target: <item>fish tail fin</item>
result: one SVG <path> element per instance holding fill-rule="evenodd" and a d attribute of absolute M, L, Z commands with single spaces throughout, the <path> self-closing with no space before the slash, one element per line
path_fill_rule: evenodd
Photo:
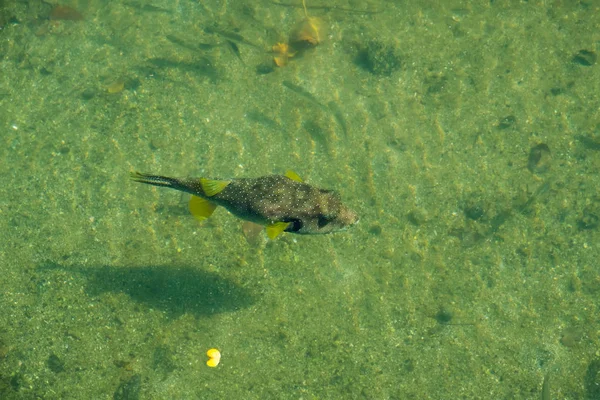
<path fill-rule="evenodd" d="M 157 175 L 146 174 L 137 172 L 133 172 L 129 175 L 133 181 L 161 187 L 166 187 L 190 193 L 192 194 L 189 204 L 189 209 L 193 216 L 199 221 L 203 221 L 211 216 L 217 206 L 216 204 L 204 198 L 206 195 L 202 186 L 195 187 L 191 179 L 180 179 Z M 198 185 L 200 185 L 200 180 L 198 180 Z"/>
<path fill-rule="evenodd" d="M 181 180 L 164 176 L 147 174 L 136 172 L 130 173 L 130 177 L 133 181 L 137 182 L 144 183 L 156 186 L 172 188 L 178 190 L 186 190 L 186 186 Z"/>

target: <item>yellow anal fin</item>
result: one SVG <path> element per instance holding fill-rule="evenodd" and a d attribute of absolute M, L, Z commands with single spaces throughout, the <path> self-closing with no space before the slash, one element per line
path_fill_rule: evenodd
<path fill-rule="evenodd" d="M 230 181 L 219 180 L 215 180 L 203 178 L 201 178 L 200 181 L 201 186 L 205 194 L 209 197 L 211 197 L 221 192 L 230 182 Z"/>
<path fill-rule="evenodd" d="M 288 222 L 277 222 L 266 226 L 266 228 L 267 236 L 272 240 L 276 238 L 278 236 L 285 231 L 285 229 L 292 223 Z"/>
<path fill-rule="evenodd" d="M 213 213 L 217 206 L 213 203 L 205 199 L 201 198 L 197 196 L 192 196 L 189 202 L 189 209 L 191 213 L 197 220 L 201 222 L 210 217 Z"/>
<path fill-rule="evenodd" d="M 293 180 L 300 182 L 303 182 L 302 178 L 296 173 L 295 172 L 291 170 L 287 170 L 285 174 L 286 177 Z"/>

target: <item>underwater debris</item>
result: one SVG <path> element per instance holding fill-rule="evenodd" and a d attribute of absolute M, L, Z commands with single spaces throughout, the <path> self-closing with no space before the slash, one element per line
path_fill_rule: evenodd
<path fill-rule="evenodd" d="M 573 63 L 578 64 L 584 66 L 591 66 L 595 64 L 597 60 L 597 55 L 595 52 L 583 49 L 573 56 L 572 61 Z"/>
<path fill-rule="evenodd" d="M 242 233 L 249 245 L 254 246 L 258 246 L 260 243 L 262 238 L 263 226 L 249 221 L 245 221 L 242 225 Z"/>
<path fill-rule="evenodd" d="M 322 42 L 324 34 L 323 23 L 319 18 L 307 16 L 304 20 L 297 24 L 291 35 L 291 42 L 298 44 L 305 44 L 309 46 L 315 46 Z"/>
<path fill-rule="evenodd" d="M 142 380 L 140 374 L 136 374 L 125 380 L 121 381 L 119 385 L 113 395 L 113 400 L 120 400 L 139 399 L 142 387 Z"/>
<path fill-rule="evenodd" d="M 86 101 L 91 99 L 94 98 L 97 93 L 95 89 L 90 87 L 83 90 L 80 96 L 81 98 L 82 99 Z"/>
<path fill-rule="evenodd" d="M 52 353 L 48 358 L 46 362 L 47 367 L 53 372 L 57 374 L 65 371 L 65 364 L 63 360 L 59 358 L 56 354 Z"/>
<path fill-rule="evenodd" d="M 271 73 L 275 71 L 275 68 L 270 64 L 261 64 L 256 67 L 256 73 L 259 75 L 265 75 Z"/>
<path fill-rule="evenodd" d="M 586 374 L 584 378 L 584 398 L 589 399 L 596 399 L 600 398 L 600 359 L 596 358 L 589 363 L 587 369 Z"/>
<path fill-rule="evenodd" d="M 590 207 L 586 207 L 583 211 L 580 218 L 577 221 L 577 225 L 580 230 L 590 230 L 598 228 L 600 224 L 600 218 L 598 217 L 598 213 L 595 209 Z"/>
<path fill-rule="evenodd" d="M 597 135 L 576 135 L 575 138 L 579 140 L 585 149 L 591 150 L 598 151 L 600 150 L 600 138 L 597 137 Z"/>
<path fill-rule="evenodd" d="M 517 120 L 515 116 L 513 115 L 509 115 L 504 117 L 499 120 L 496 126 L 496 128 L 500 130 L 504 130 L 512 127 L 516 124 Z"/>
<path fill-rule="evenodd" d="M 485 209 L 478 196 L 473 196 L 472 198 L 468 199 L 463 207 L 464 216 L 473 221 L 477 221 L 482 219 L 486 215 Z"/>
<path fill-rule="evenodd" d="M 304 19 L 295 25 L 290 35 L 289 44 L 285 42 L 280 42 L 272 47 L 273 52 L 276 54 L 273 59 L 276 65 L 280 67 L 287 65 L 290 58 L 307 50 L 316 46 L 322 42 L 324 37 L 324 25 L 321 19 L 314 17 L 308 15 L 307 8 L 304 0 L 302 0 L 302 4 L 304 11 Z"/>
<path fill-rule="evenodd" d="M 300 49 L 306 46 L 315 46 L 322 42 L 324 36 L 323 23 L 318 17 L 312 17 L 308 15 L 305 0 L 302 0 L 302 4 L 304 9 L 305 18 L 297 24 L 293 30 L 290 38 L 290 42 L 297 45 Z"/>
<path fill-rule="evenodd" d="M 81 13 L 74 8 L 67 6 L 61 5 L 57 5 L 50 11 L 49 18 L 51 20 L 76 21 L 81 21 L 85 18 Z"/>
<path fill-rule="evenodd" d="M 378 41 L 371 41 L 365 46 L 359 46 L 359 49 L 354 61 L 357 66 L 377 76 L 389 76 L 394 72 L 400 69 L 401 65 L 401 58 L 397 53 L 395 48 Z"/>
<path fill-rule="evenodd" d="M 287 65 L 290 58 L 291 58 L 297 53 L 286 43 L 278 43 L 271 48 L 275 54 L 273 58 L 274 62 L 278 67 L 282 67 Z"/>
<path fill-rule="evenodd" d="M 120 79 L 113 82 L 107 86 L 106 91 L 110 94 L 116 94 L 122 92 L 125 86 L 125 80 L 121 79 Z"/>
<path fill-rule="evenodd" d="M 551 153 L 549 147 L 544 143 L 539 143 L 539 144 L 531 148 L 529 153 L 527 165 L 527 169 L 534 174 L 538 174 L 546 172 L 550 167 L 551 157 Z"/>
<path fill-rule="evenodd" d="M 568 347 L 575 347 L 582 340 L 584 336 L 584 331 L 580 328 L 571 326 L 564 329 L 561 335 L 560 342 L 563 346 Z"/>

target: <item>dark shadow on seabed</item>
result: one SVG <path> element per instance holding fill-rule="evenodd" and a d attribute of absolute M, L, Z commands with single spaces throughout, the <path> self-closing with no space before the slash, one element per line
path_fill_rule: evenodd
<path fill-rule="evenodd" d="M 105 292 L 124 293 L 130 296 L 134 300 L 149 307 L 164 311 L 171 317 L 175 318 L 187 313 L 197 316 L 204 316 L 236 310 L 248 307 L 254 303 L 254 299 L 249 290 L 241 287 L 237 284 L 214 273 L 203 271 L 197 268 L 189 266 L 167 266 L 163 265 L 131 267 L 114 266 L 82 267 L 63 266 L 52 261 L 46 261 L 37 267 L 39 271 L 48 270 L 56 270 L 71 271 L 81 274 L 87 278 L 86 292 L 91 296 L 97 296 Z"/>

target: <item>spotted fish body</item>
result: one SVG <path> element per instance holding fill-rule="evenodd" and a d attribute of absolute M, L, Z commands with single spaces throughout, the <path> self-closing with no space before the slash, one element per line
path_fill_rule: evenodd
<path fill-rule="evenodd" d="M 239 218 L 267 226 L 268 236 L 273 238 L 283 231 L 301 234 L 315 234 L 328 233 L 342 230 L 358 222 L 358 215 L 343 204 L 338 194 L 332 191 L 318 188 L 303 182 L 293 173 L 289 172 L 285 175 L 272 175 L 255 178 L 245 178 L 225 180 L 218 180 L 202 178 L 172 178 L 163 176 L 132 173 L 132 179 L 139 182 L 176 189 L 193 195 L 189 205 L 192 213 L 201 219 L 208 218 L 216 206 L 222 206 Z"/>

